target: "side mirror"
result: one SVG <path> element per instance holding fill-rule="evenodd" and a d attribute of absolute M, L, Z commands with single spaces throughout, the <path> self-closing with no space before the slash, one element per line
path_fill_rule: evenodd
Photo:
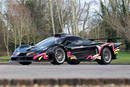
<path fill-rule="evenodd" d="M 72 43 L 71 41 L 67 41 L 66 45 L 68 45 Z"/>
<path fill-rule="evenodd" d="M 34 43 L 30 42 L 32 43 L 29 43 L 29 45 L 34 46 Z"/>

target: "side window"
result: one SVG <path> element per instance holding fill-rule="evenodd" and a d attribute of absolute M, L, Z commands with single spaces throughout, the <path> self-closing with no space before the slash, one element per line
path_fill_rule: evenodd
<path fill-rule="evenodd" d="M 92 41 L 85 39 L 83 39 L 83 46 L 87 46 L 91 44 L 92 42 Z"/>
<path fill-rule="evenodd" d="M 68 40 L 69 43 L 68 46 L 82 46 L 84 41 L 83 40 L 82 38 L 78 37 L 70 37 Z"/>
<path fill-rule="evenodd" d="M 64 40 L 64 38 L 60 38 L 56 40 L 55 43 L 57 44 L 61 44 Z"/>

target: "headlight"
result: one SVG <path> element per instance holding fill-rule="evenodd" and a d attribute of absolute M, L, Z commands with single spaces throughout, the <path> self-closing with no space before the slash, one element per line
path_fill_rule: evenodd
<path fill-rule="evenodd" d="M 21 52 L 16 52 L 14 55 L 14 56 L 18 56 L 20 53 Z"/>

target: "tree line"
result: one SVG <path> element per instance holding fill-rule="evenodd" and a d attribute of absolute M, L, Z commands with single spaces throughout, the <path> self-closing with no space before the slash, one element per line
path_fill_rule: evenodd
<path fill-rule="evenodd" d="M 130 0 L 109 0 L 105 2 L 107 0 L 100 0 L 99 5 L 100 3 L 100 11 L 98 12 L 95 11 L 93 14 L 91 11 L 91 6 L 94 4 L 99 3 L 94 0 L 87 2 L 80 0 L 4 0 L 4 2 L 1 1 L 0 6 L 1 6 L 0 13 L 0 41 L 1 39 L 0 48 L 0 55 L 10 55 L 10 53 L 20 45 L 24 44 L 28 44 L 31 42 L 36 43 L 44 39 L 57 33 L 66 33 L 87 38 L 96 38 L 107 37 L 105 38 L 114 37 L 119 37 L 123 38 L 125 42 L 129 43 L 130 41 L 130 11 Z"/>

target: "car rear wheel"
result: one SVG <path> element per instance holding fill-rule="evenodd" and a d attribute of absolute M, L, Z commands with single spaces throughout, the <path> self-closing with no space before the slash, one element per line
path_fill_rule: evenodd
<path fill-rule="evenodd" d="M 52 62 L 51 63 L 55 65 L 59 65 L 64 63 L 66 58 L 65 59 L 65 54 L 64 50 L 60 47 L 56 47 L 54 51 L 54 58 Z"/>
<path fill-rule="evenodd" d="M 97 60 L 97 63 L 102 65 L 106 65 L 111 63 L 112 59 L 112 54 L 111 50 L 107 47 L 105 47 L 102 51 L 101 56 L 101 60 Z"/>
<path fill-rule="evenodd" d="M 28 65 L 32 64 L 32 62 L 18 62 L 22 65 Z"/>

